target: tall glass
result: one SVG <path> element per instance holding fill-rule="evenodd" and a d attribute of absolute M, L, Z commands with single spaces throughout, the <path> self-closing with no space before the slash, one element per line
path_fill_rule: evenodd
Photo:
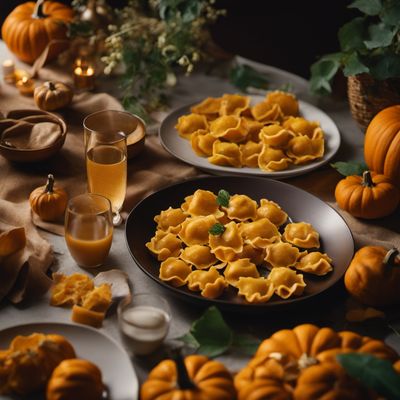
<path fill-rule="evenodd" d="M 126 194 L 127 178 L 127 153 L 126 136 L 123 131 L 118 130 L 118 126 L 99 125 L 99 120 L 101 123 L 101 111 L 90 115 L 84 120 L 86 161 L 88 184 L 89 192 L 99 194 L 105 196 L 111 201 L 112 209 L 114 215 L 113 220 L 114 225 L 119 225 L 122 221 L 120 213 Z M 103 111 L 108 113 L 111 111 Z"/>
<path fill-rule="evenodd" d="M 87 268 L 92 268 L 100 266 L 106 258 L 109 252 L 112 243 L 113 229 L 111 208 L 111 204 L 109 200 L 101 195 L 93 194 L 83 194 L 70 199 L 67 206 L 65 217 L 65 238 L 67 246 L 72 256 L 79 266 Z"/>

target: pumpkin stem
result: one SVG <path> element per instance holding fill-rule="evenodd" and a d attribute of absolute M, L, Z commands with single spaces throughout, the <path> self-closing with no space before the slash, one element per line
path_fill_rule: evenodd
<path fill-rule="evenodd" d="M 375 185 L 372 179 L 372 177 L 370 171 L 366 170 L 368 171 L 364 171 L 362 177 L 362 185 L 368 187 L 374 187 Z"/>
<path fill-rule="evenodd" d="M 34 18 L 38 19 L 46 17 L 46 14 L 44 14 L 43 9 L 43 5 L 45 0 L 37 0 L 32 16 L 32 18 Z"/>
<path fill-rule="evenodd" d="M 396 257 L 400 254 L 399 250 L 395 248 L 391 248 L 386 254 L 383 260 L 383 264 L 391 267 L 395 267 L 396 265 L 395 261 Z"/>
<path fill-rule="evenodd" d="M 49 90 L 54 91 L 52 90 L 56 90 L 56 88 L 55 83 L 51 81 L 47 81 L 45 84 Z"/>
<path fill-rule="evenodd" d="M 184 360 L 180 351 L 176 351 L 173 357 L 176 364 L 177 370 L 177 381 L 178 387 L 182 390 L 187 390 L 194 389 L 197 387 L 196 386 L 192 381 L 189 376 L 188 373 Z"/>
<path fill-rule="evenodd" d="M 53 192 L 54 182 L 54 177 L 51 173 L 50 175 L 49 173 L 47 181 L 45 188 L 45 192 L 47 193 L 51 193 Z"/>

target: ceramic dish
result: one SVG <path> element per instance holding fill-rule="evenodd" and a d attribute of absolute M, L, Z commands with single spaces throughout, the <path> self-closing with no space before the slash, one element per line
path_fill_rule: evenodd
<path fill-rule="evenodd" d="M 44 115 L 49 116 L 57 122 L 61 126 L 62 130 L 61 136 L 53 143 L 47 147 L 35 149 L 18 149 L 5 146 L 0 143 L 0 154 L 7 159 L 11 161 L 23 163 L 28 163 L 41 161 L 51 157 L 59 151 L 64 144 L 67 133 L 67 126 L 63 120 L 54 114 L 44 111 L 38 110 L 23 109 L 19 110 L 14 110 L 9 112 L 6 116 L 6 118 L 18 119 L 32 115 Z"/>
<path fill-rule="evenodd" d="M 138 399 L 138 380 L 131 363 L 129 356 L 121 346 L 112 339 L 95 329 L 78 325 L 59 323 L 32 323 L 30 324 L 20 325 L 8 328 L 0 332 L 0 348 L 3 349 L 8 347 L 12 339 L 17 335 L 29 335 L 34 332 L 59 334 L 64 336 L 70 341 L 74 348 L 78 357 L 89 360 L 94 363 L 100 368 L 103 377 L 103 381 L 108 388 L 109 394 L 109 400 L 134 400 Z M 30 396 L 28 400 L 43 400 L 45 396 L 39 394 L 34 396 Z M 10 399 L 12 397 L 0 396 L 1 399 Z"/>
<path fill-rule="evenodd" d="M 160 140 L 165 149 L 173 155 L 183 161 L 207 172 L 218 175 L 261 176 L 276 179 L 288 178 L 310 172 L 329 162 L 339 149 L 341 140 L 339 131 L 336 125 L 328 115 L 316 107 L 299 99 L 300 111 L 300 115 L 308 120 L 320 122 L 321 127 L 325 134 L 325 152 L 322 158 L 304 165 L 292 165 L 286 170 L 271 172 L 264 171 L 258 168 L 250 168 L 248 167 L 238 168 L 216 165 L 210 163 L 207 158 L 198 156 L 193 150 L 189 141 L 179 136 L 175 126 L 180 116 L 190 113 L 190 109 L 195 103 L 180 108 L 170 113 L 162 122 L 159 131 Z M 252 104 L 262 101 L 265 97 L 257 96 L 251 96 Z"/>
<path fill-rule="evenodd" d="M 245 177 L 236 177 L 207 177 L 188 180 L 162 189 L 150 195 L 137 205 L 131 212 L 126 222 L 126 239 L 129 250 L 134 260 L 142 271 L 158 283 L 183 299 L 205 304 L 209 303 L 236 309 L 257 309 L 265 310 L 303 301 L 324 292 L 336 283 L 343 275 L 352 258 L 354 251 L 354 244 L 350 229 L 338 213 L 325 203 L 314 196 L 291 185 L 270 179 Z M 263 198 L 275 201 L 286 211 L 293 222 L 304 221 L 312 224 L 320 234 L 322 251 L 328 254 L 333 260 L 333 271 L 326 276 L 320 277 L 304 274 L 305 281 L 307 285 L 302 296 L 289 298 L 285 300 L 273 296 L 269 302 L 258 304 L 252 304 L 248 303 L 238 296 L 236 289 L 229 287 L 222 296 L 216 299 L 208 299 L 195 292 L 189 290 L 185 287 L 176 288 L 158 278 L 160 263 L 145 246 L 155 232 L 154 216 L 169 207 L 180 207 L 185 197 L 194 193 L 198 189 L 212 190 L 215 194 L 221 189 L 225 189 L 231 194 L 245 194 L 256 200 Z"/>

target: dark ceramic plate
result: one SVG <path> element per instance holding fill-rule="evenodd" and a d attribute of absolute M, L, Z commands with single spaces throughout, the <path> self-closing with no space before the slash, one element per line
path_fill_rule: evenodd
<path fill-rule="evenodd" d="M 345 222 L 337 212 L 325 203 L 309 193 L 288 184 L 273 180 L 262 178 L 240 177 L 226 176 L 228 177 L 207 177 L 188 180 L 162 189 L 152 194 L 139 203 L 131 212 L 126 222 L 126 239 L 129 250 L 137 265 L 150 277 L 163 286 L 183 299 L 229 307 L 235 309 L 252 308 L 269 309 L 303 301 L 324 292 L 338 281 L 343 275 L 352 258 L 354 251 L 354 244 L 351 232 Z M 216 299 L 208 299 L 203 297 L 197 292 L 190 291 L 186 287 L 176 288 L 159 279 L 158 275 L 160 262 L 157 261 L 145 246 L 154 234 L 157 226 L 152 218 L 170 206 L 179 207 L 183 202 L 185 197 L 192 194 L 196 189 L 203 189 L 212 191 L 216 194 L 222 188 L 233 194 L 245 194 L 256 200 L 266 198 L 277 202 L 288 214 L 292 221 L 302 221 L 311 223 L 320 234 L 322 251 L 327 253 L 333 260 L 333 271 L 324 277 L 320 277 L 304 274 L 304 278 L 307 285 L 302 296 L 294 297 L 284 300 L 274 295 L 269 302 L 260 304 L 250 304 L 236 294 L 237 290 L 230 286 L 222 296 Z"/>

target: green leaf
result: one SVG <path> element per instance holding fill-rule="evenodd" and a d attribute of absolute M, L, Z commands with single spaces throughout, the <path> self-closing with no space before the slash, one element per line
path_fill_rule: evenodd
<path fill-rule="evenodd" d="M 183 342 L 190 347 L 192 347 L 196 349 L 200 346 L 199 344 L 193 335 L 189 332 L 177 339 Z"/>
<path fill-rule="evenodd" d="M 388 50 L 369 59 L 369 67 L 371 75 L 375 78 L 379 80 L 383 80 L 388 78 L 399 77 L 400 75 L 400 56 L 392 51 Z"/>
<path fill-rule="evenodd" d="M 203 1 L 195 0 L 159 0 L 159 14 L 161 19 L 168 21 L 174 19 L 179 15 L 180 15 L 184 23 L 189 23 L 199 17 L 203 8 Z"/>
<path fill-rule="evenodd" d="M 373 16 L 378 15 L 382 9 L 382 5 L 381 0 L 356 0 L 347 7 L 350 8 L 355 8 L 368 15 Z"/>
<path fill-rule="evenodd" d="M 313 93 L 318 94 L 329 94 L 332 90 L 330 82 L 336 74 L 339 69 L 341 64 L 342 53 L 335 53 L 324 56 L 316 62 L 311 66 L 311 71 L 310 88 Z"/>
<path fill-rule="evenodd" d="M 227 207 L 229 206 L 230 194 L 226 190 L 222 189 L 218 191 L 217 201 L 218 205 L 225 207 Z"/>
<path fill-rule="evenodd" d="M 400 399 L 400 376 L 394 369 L 392 365 L 389 361 L 380 359 L 369 354 L 352 353 L 348 354 L 342 354 L 337 356 L 338 361 L 350 376 L 360 381 L 365 386 L 374 389 L 379 394 L 390 400 L 396 400 Z"/>
<path fill-rule="evenodd" d="M 140 103 L 138 99 L 134 96 L 125 96 L 122 100 L 122 104 L 125 110 L 140 117 L 146 122 L 151 122 L 151 119 L 149 115 Z"/>
<path fill-rule="evenodd" d="M 224 320 L 219 310 L 214 305 L 206 310 L 202 317 L 201 317 L 193 323 L 191 328 L 190 333 L 199 344 L 198 352 L 209 357 L 215 357 L 220 355 L 229 349 L 233 340 L 233 333 Z"/>
<path fill-rule="evenodd" d="M 344 25 L 339 29 L 338 36 L 340 44 L 342 51 L 346 51 L 359 50 L 365 49 L 364 39 L 366 31 L 366 22 L 365 18 L 361 17 L 357 17 Z"/>
<path fill-rule="evenodd" d="M 383 5 L 382 11 L 380 16 L 382 21 L 387 25 L 400 27 L 400 2 L 397 0 L 386 0 Z"/>
<path fill-rule="evenodd" d="M 224 233 L 225 229 L 224 225 L 220 223 L 216 223 L 209 229 L 209 233 L 212 235 L 216 236 L 221 235 Z"/>
<path fill-rule="evenodd" d="M 264 89 L 268 89 L 269 82 L 267 78 L 262 74 L 251 67 L 247 65 L 237 65 L 232 67 L 229 73 L 229 78 L 231 83 L 245 93 L 249 87 Z"/>
<path fill-rule="evenodd" d="M 383 23 L 379 23 L 377 24 L 373 24 L 368 27 L 368 31 L 369 39 L 364 41 L 365 46 L 369 49 L 373 49 L 377 48 L 386 47 L 390 45 L 396 33 L 396 29 L 388 26 Z"/>
<path fill-rule="evenodd" d="M 339 173 L 345 176 L 357 175 L 362 176 L 363 172 L 369 169 L 365 162 L 349 161 L 351 162 L 339 162 L 341 161 L 331 164 L 332 167 L 336 169 Z"/>
<path fill-rule="evenodd" d="M 258 348 L 261 342 L 261 340 L 251 335 L 245 334 L 234 334 L 232 345 L 232 347 L 239 350 L 245 354 L 251 356 L 253 356 Z"/>
<path fill-rule="evenodd" d="M 346 57 L 344 64 L 346 64 L 345 65 L 343 69 L 343 72 L 346 77 L 363 73 L 367 73 L 369 72 L 369 68 L 361 62 L 357 54 L 358 53 L 353 53 Z"/>

